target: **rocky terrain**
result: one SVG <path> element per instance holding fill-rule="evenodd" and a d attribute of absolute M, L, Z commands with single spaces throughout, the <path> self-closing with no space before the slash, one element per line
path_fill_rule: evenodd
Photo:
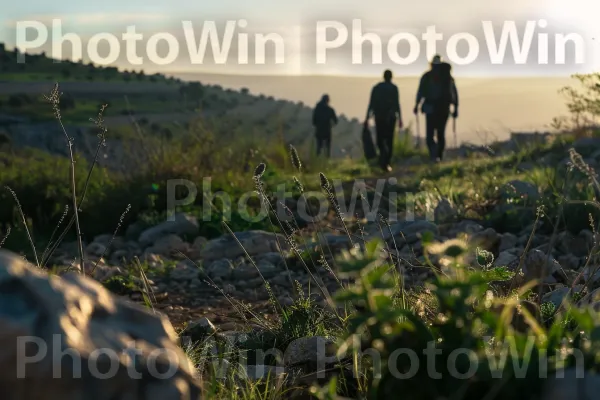
<path fill-rule="evenodd" d="M 519 303 L 541 324 L 564 308 L 565 301 L 571 301 L 582 310 L 600 311 L 600 260 L 597 256 L 599 238 L 591 219 L 589 227 L 557 229 L 544 213 L 544 192 L 533 180 L 514 179 L 498 185 L 494 198 L 481 199 L 481 215 L 507 215 L 512 224 L 496 224 L 498 219 L 468 217 L 464 206 L 451 197 L 433 196 L 435 200 L 414 216 L 402 210 L 397 221 L 387 221 L 384 210 L 375 221 L 366 219 L 360 208 L 355 216 L 345 215 L 342 223 L 331 203 L 329 215 L 318 223 L 297 220 L 279 233 L 257 230 L 230 232 L 214 239 L 199 235 L 203 222 L 190 213 L 178 212 L 171 221 L 135 222 L 121 231 L 99 235 L 84 244 L 86 278 L 81 276 L 76 242 L 64 242 L 54 251 L 46 265 L 50 272 L 82 285 L 90 280 L 123 307 L 135 307 L 175 328 L 179 343 L 202 378 L 208 365 L 217 365 L 216 382 L 240 382 L 245 385 L 268 381 L 272 399 L 284 397 L 281 391 L 298 388 L 285 395 L 297 399 L 308 398 L 306 389 L 315 384 L 325 384 L 334 376 L 346 382 L 344 393 L 357 395 L 360 385 L 352 366 L 352 357 L 340 351 L 336 333 L 343 329 L 335 314 L 348 311 L 330 306 L 331 297 L 359 283 L 355 276 L 344 274 L 339 266 L 371 247 L 372 240 L 382 240 L 382 252 L 376 258 L 387 260 L 402 277 L 402 284 L 407 293 L 420 293 L 415 306 L 424 316 L 431 312 L 425 302 L 427 291 L 420 292 L 441 273 L 450 276 L 459 274 L 456 266 L 447 261 L 448 245 L 469 248 L 462 261 L 470 270 L 514 275 L 497 287 L 499 291 L 516 290 L 536 281 L 527 299 Z M 598 139 L 581 139 L 569 145 L 583 153 L 581 157 L 555 150 L 538 158 L 538 166 L 547 163 L 557 169 L 575 169 L 589 178 L 599 164 Z M 464 148 L 454 157 L 472 157 L 473 152 L 500 157 L 503 152 L 510 152 L 514 144 L 506 143 L 490 148 Z M 545 382 L 545 399 L 569 389 L 572 379 Z M 509 324 L 517 331 L 526 330 L 530 322 L 518 312 Z M 172 398 L 189 398 L 197 382 L 186 389 L 178 388 Z M 286 201 L 290 215 L 299 215 L 297 200 Z M 11 256 L 3 261 L 7 265 L 23 262 Z M 593 392 L 597 386 L 592 375 L 586 383 Z M 520 163 L 520 171 L 528 171 L 527 163 Z M 241 363 L 237 357 L 242 354 L 250 358 Z M 234 392 L 224 391 L 221 398 L 226 398 Z M 266 359 L 263 350 L 273 351 Z M 69 304 L 65 297 L 59 303 Z M 447 250 L 434 250 L 436 245 Z"/>
<path fill-rule="evenodd" d="M 197 236 L 200 222 L 194 216 L 178 213 L 176 218 L 142 230 L 136 224 L 129 226 L 123 236 L 100 235 L 85 245 L 86 273 L 136 301 L 142 301 L 143 284 L 133 261 L 139 260 L 145 267 L 156 303 L 155 307 L 165 313 L 176 326 L 206 316 L 215 324 L 230 328 L 243 317 L 232 310 L 227 297 L 252 304 L 255 311 L 269 313 L 271 309 L 266 281 L 281 304 L 291 304 L 296 281 L 307 287 L 312 278 L 288 245 L 285 235 L 262 231 L 235 232 L 235 240 L 230 234 L 211 240 Z M 434 207 L 434 220 L 418 219 L 392 223 L 382 231 L 379 221 L 346 221 L 360 225 L 365 242 L 382 237 L 407 273 L 406 282 L 412 286 L 420 286 L 433 275 L 426 265 L 420 240 L 425 231 L 433 233 L 435 240 L 440 242 L 460 238 L 492 254 L 493 259 L 489 266 L 507 266 L 515 271 L 524 253 L 523 269 L 525 281 L 542 276 L 549 291 L 544 298 L 558 304 L 565 287 L 579 280 L 587 280 L 596 267 L 588 256 L 598 238 L 589 228 L 574 234 L 570 232 L 539 233 L 542 223 L 528 224 L 515 233 L 498 231 L 481 220 L 457 219 L 457 211 L 446 198 Z M 328 249 L 334 257 L 342 251 L 352 249 L 351 238 L 341 232 L 322 227 L 325 232 L 300 243 L 300 251 L 315 255 L 319 247 Z M 506 198 L 519 197 L 535 200 L 540 196 L 532 183 L 512 180 L 503 188 Z M 49 262 L 61 268 L 72 264 L 76 269 L 76 243 L 64 243 Z M 341 287 L 332 272 L 323 267 L 313 274 L 332 293 Z M 335 225 L 336 215 L 331 214 L 328 220 L 320 222 L 323 227 Z M 315 298 L 324 303 L 322 296 L 314 289 Z M 182 237 L 196 237 L 187 243 Z M 591 283 L 600 278 L 599 271 Z M 500 203 L 497 208 L 507 207 Z"/>

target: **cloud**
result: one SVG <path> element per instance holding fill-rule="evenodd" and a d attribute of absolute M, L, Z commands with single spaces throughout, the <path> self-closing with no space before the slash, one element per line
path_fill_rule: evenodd
<path fill-rule="evenodd" d="M 93 25 L 120 24 L 126 23 L 133 24 L 156 21 L 164 19 L 164 15 L 156 13 L 124 13 L 119 14 L 101 13 L 85 13 L 81 14 L 37 14 L 25 15 L 18 19 L 5 21 L 5 25 L 10 28 L 15 28 L 17 22 L 28 21 L 35 21 L 40 22 L 46 25 L 51 25 L 53 20 L 59 19 L 64 24 L 79 24 L 88 26 Z"/>
<path fill-rule="evenodd" d="M 18 19 L 6 20 L 5 22 L 5 26 L 12 29 L 16 28 L 18 22 L 29 21 L 34 21 L 39 22 L 45 25 L 52 25 L 52 20 L 57 19 L 62 19 L 61 15 L 45 14 L 31 14 Z"/>
<path fill-rule="evenodd" d="M 129 22 L 156 21 L 164 18 L 164 15 L 156 13 L 130 13 L 120 14 L 98 13 L 94 13 L 90 14 L 78 14 L 70 16 L 69 19 L 76 23 L 95 24 L 110 22 L 117 23 Z"/>

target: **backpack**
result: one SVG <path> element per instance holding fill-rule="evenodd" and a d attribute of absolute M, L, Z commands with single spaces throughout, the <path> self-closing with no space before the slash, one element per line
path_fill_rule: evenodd
<path fill-rule="evenodd" d="M 437 67 L 437 71 L 431 70 L 427 76 L 425 92 L 426 103 L 445 103 L 449 104 L 454 101 L 453 82 L 454 80 L 451 74 L 451 65 L 447 63 L 442 63 Z"/>
<path fill-rule="evenodd" d="M 331 124 L 331 112 L 329 106 L 322 102 L 318 102 L 313 112 L 313 125 L 318 128 L 328 128 Z"/>

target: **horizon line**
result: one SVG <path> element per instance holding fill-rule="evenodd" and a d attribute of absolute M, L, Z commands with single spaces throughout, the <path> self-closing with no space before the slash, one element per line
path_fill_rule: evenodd
<path fill-rule="evenodd" d="M 329 73 L 271 73 L 251 73 L 221 72 L 183 70 L 156 71 L 152 69 L 146 70 L 139 67 L 139 71 L 151 74 L 160 74 L 167 77 L 174 74 L 198 74 L 218 76 L 255 77 L 294 78 L 333 78 L 381 78 L 383 74 L 363 74 L 359 75 L 351 74 Z M 469 75 L 455 74 L 454 76 L 467 79 L 500 79 L 504 78 L 509 79 L 533 79 L 572 78 L 574 74 L 564 75 L 555 75 L 551 74 L 547 75 L 479 75 L 481 74 Z M 77 63 L 75 64 L 85 65 L 84 60 L 75 61 L 66 58 L 62 59 L 57 59 L 45 53 L 44 50 L 39 52 L 25 52 L 25 54 L 40 56 L 43 54 L 49 59 Z M 130 69 L 124 66 L 110 65 L 105 66 L 93 64 L 97 68 L 101 68 L 116 67 L 120 72 L 131 71 L 136 71 L 135 67 Z M 395 75 L 394 79 L 411 78 L 419 78 L 423 73 L 414 74 Z M 20 51 L 16 46 L 10 46 L 10 50 L 7 48 L 8 51 Z M 8 47 L 6 42 L 0 42 L 0 45 L 4 45 Z"/>
<path fill-rule="evenodd" d="M 228 72 L 192 71 L 187 70 L 183 71 L 153 72 L 151 73 L 159 73 L 164 75 L 183 74 L 209 75 L 218 76 L 262 77 L 294 78 L 305 77 L 319 78 L 323 77 L 332 78 L 338 77 L 339 78 L 381 78 L 383 74 L 368 74 L 360 75 L 333 73 L 312 73 L 302 74 L 292 73 L 288 74 L 278 73 L 242 73 Z M 453 75 L 456 77 L 471 79 L 500 79 L 504 78 L 521 79 L 565 78 L 572 78 L 572 74 L 568 75 L 487 75 Z M 395 75 L 393 79 L 417 78 L 421 77 L 422 73 L 418 74 L 411 74 Z"/>

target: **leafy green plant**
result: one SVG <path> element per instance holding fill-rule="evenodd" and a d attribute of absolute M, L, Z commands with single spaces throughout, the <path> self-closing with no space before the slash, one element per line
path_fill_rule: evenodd
<path fill-rule="evenodd" d="M 438 274 L 425 288 L 426 293 L 436 298 L 436 314 L 434 320 L 423 319 L 417 308 L 411 306 L 407 308 L 400 307 L 391 300 L 397 289 L 386 264 L 374 261 L 358 270 L 346 265 L 357 274 L 356 283 L 335 298 L 341 302 L 351 302 L 360 311 L 349 318 L 344 351 L 350 350 L 357 337 L 362 338 L 360 350 L 375 349 L 382 361 L 379 365 L 367 364 L 371 368 L 368 398 L 379 399 L 392 398 L 396 392 L 415 399 L 448 398 L 458 395 L 465 399 L 480 399 L 493 393 L 500 398 L 519 396 L 534 398 L 539 395 L 543 382 L 539 375 L 544 354 L 565 366 L 572 365 L 574 358 L 561 359 L 558 343 L 567 338 L 573 340 L 572 348 L 583 351 L 581 340 L 592 331 L 599 321 L 590 314 L 572 309 L 566 315 L 557 315 L 546 330 L 541 323 L 555 313 L 546 303 L 542 306 L 541 317 L 537 317 L 524 298 L 531 284 L 519 289 L 518 293 L 509 297 L 495 297 L 494 293 L 499 291 L 498 283 L 509 281 L 515 275 L 504 268 L 481 269 L 464 266 L 465 249 L 451 244 L 425 243 L 430 252 L 450 258 L 452 267 L 462 271 L 451 276 Z M 519 320 L 528 328 L 522 332 Z M 593 355 L 585 349 L 586 358 Z M 508 361 L 502 364 L 497 362 L 503 358 Z M 376 365 L 382 368 L 378 371 L 372 370 Z"/>

